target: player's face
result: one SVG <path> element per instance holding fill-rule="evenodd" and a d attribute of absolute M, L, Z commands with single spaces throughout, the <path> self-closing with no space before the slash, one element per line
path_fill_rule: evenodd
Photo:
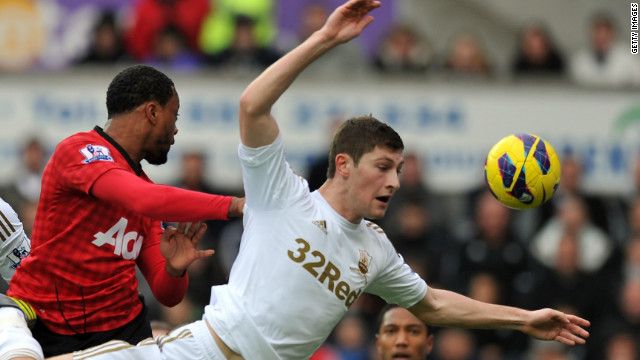
<path fill-rule="evenodd" d="M 399 174 L 404 162 L 402 151 L 393 151 L 386 148 L 377 146 L 370 152 L 363 155 L 360 160 L 358 165 L 353 167 L 352 172 L 349 177 L 348 200 L 354 216 L 352 220 L 360 218 L 379 219 L 383 217 L 393 193 L 399 188 Z"/>
<path fill-rule="evenodd" d="M 174 95 L 167 103 L 167 104 L 156 113 L 157 117 L 156 129 L 154 130 L 153 143 L 153 148 L 145 159 L 151 164 L 158 165 L 166 163 L 171 145 L 175 142 L 174 137 L 178 131 L 176 124 L 179 107 L 179 98 L 174 88 Z"/>
<path fill-rule="evenodd" d="M 433 335 L 429 335 L 426 326 L 416 317 L 410 312 L 403 308 L 397 307 L 386 312 L 383 318 L 376 340 L 376 344 L 378 352 L 382 360 L 393 360 L 397 359 L 418 360 L 424 360 L 426 356 L 431 352 L 433 345 Z"/>

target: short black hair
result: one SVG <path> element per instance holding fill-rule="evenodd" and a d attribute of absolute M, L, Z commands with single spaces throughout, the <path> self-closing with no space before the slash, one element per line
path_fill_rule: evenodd
<path fill-rule="evenodd" d="M 392 309 L 400 307 L 399 305 L 395 304 L 387 304 L 379 312 L 376 324 L 376 334 L 380 334 L 380 328 L 382 324 L 385 314 Z"/>
<path fill-rule="evenodd" d="M 146 102 L 151 101 L 157 101 L 160 105 L 164 107 L 172 97 L 174 93 L 174 83 L 168 76 L 153 67 L 145 65 L 135 65 L 125 69 L 115 76 L 109 86 L 107 91 L 106 102 L 108 117 L 110 119 L 114 116 L 131 112 L 136 108 Z"/>
<path fill-rule="evenodd" d="M 378 334 L 380 333 L 380 329 L 382 325 L 386 313 L 393 309 L 398 308 L 402 308 L 400 305 L 396 304 L 386 304 L 380 311 L 376 322 L 376 326 L 375 333 Z M 429 327 L 428 325 L 423 323 L 425 326 L 427 330 L 427 334 L 429 334 Z"/>

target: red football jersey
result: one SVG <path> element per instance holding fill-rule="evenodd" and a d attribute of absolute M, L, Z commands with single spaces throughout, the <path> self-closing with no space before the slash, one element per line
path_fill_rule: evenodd
<path fill-rule="evenodd" d="M 187 275 L 176 279 L 165 272 L 165 261 L 159 250 L 161 223 L 132 211 L 100 200 L 90 195 L 91 187 L 100 176 L 111 169 L 123 169 L 133 173 L 145 181 L 151 182 L 138 164 L 134 164 L 125 151 L 97 126 L 92 132 L 74 134 L 58 145 L 43 174 L 42 189 L 33 231 L 31 255 L 23 261 L 11 280 L 9 295 L 26 301 L 35 308 L 40 318 L 49 329 L 60 334 L 70 334 L 111 330 L 124 325 L 140 314 L 142 307 L 138 294 L 138 285 L 135 275 L 138 264 L 159 302 L 177 302 L 184 296 L 188 283 Z"/>

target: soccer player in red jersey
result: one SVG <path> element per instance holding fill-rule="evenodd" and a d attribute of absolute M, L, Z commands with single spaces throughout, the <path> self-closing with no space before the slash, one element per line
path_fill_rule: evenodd
<path fill-rule="evenodd" d="M 28 303 L 37 312 L 38 320 L 32 331 L 47 356 L 65 353 L 114 339 L 124 340 L 134 344 L 152 335 L 143 302 L 139 296 L 136 276 L 136 265 L 140 268 L 158 301 L 167 306 L 174 306 L 183 299 L 188 285 L 187 266 L 196 259 L 212 255 L 212 250 L 197 250 L 196 245 L 207 226 L 194 224 L 185 232 L 186 224 L 163 231 L 161 221 L 194 222 L 242 215 L 244 199 L 196 192 L 152 183 L 139 165 L 143 159 L 154 165 L 164 164 L 177 131 L 176 122 L 178 116 L 179 98 L 172 81 L 164 74 L 149 66 L 136 65 L 124 70 L 115 77 L 109 86 L 106 99 L 109 120 L 104 129 L 96 126 L 92 131 L 72 135 L 58 145 L 43 174 L 42 191 L 34 226 L 30 256 L 24 259 L 11 280 L 8 295 Z"/>

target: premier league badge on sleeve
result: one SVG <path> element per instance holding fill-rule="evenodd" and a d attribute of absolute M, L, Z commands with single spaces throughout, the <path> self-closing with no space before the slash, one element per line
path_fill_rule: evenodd
<path fill-rule="evenodd" d="M 11 264 L 10 267 L 15 270 L 20 264 L 22 260 L 27 257 L 30 253 L 31 248 L 29 242 L 23 238 L 19 246 L 15 247 L 6 257 L 10 260 Z"/>
<path fill-rule="evenodd" d="M 85 158 L 82 163 L 88 164 L 96 161 L 109 161 L 113 162 L 114 161 L 110 154 L 109 150 L 107 147 L 99 145 L 94 145 L 89 144 L 79 150 Z"/>

